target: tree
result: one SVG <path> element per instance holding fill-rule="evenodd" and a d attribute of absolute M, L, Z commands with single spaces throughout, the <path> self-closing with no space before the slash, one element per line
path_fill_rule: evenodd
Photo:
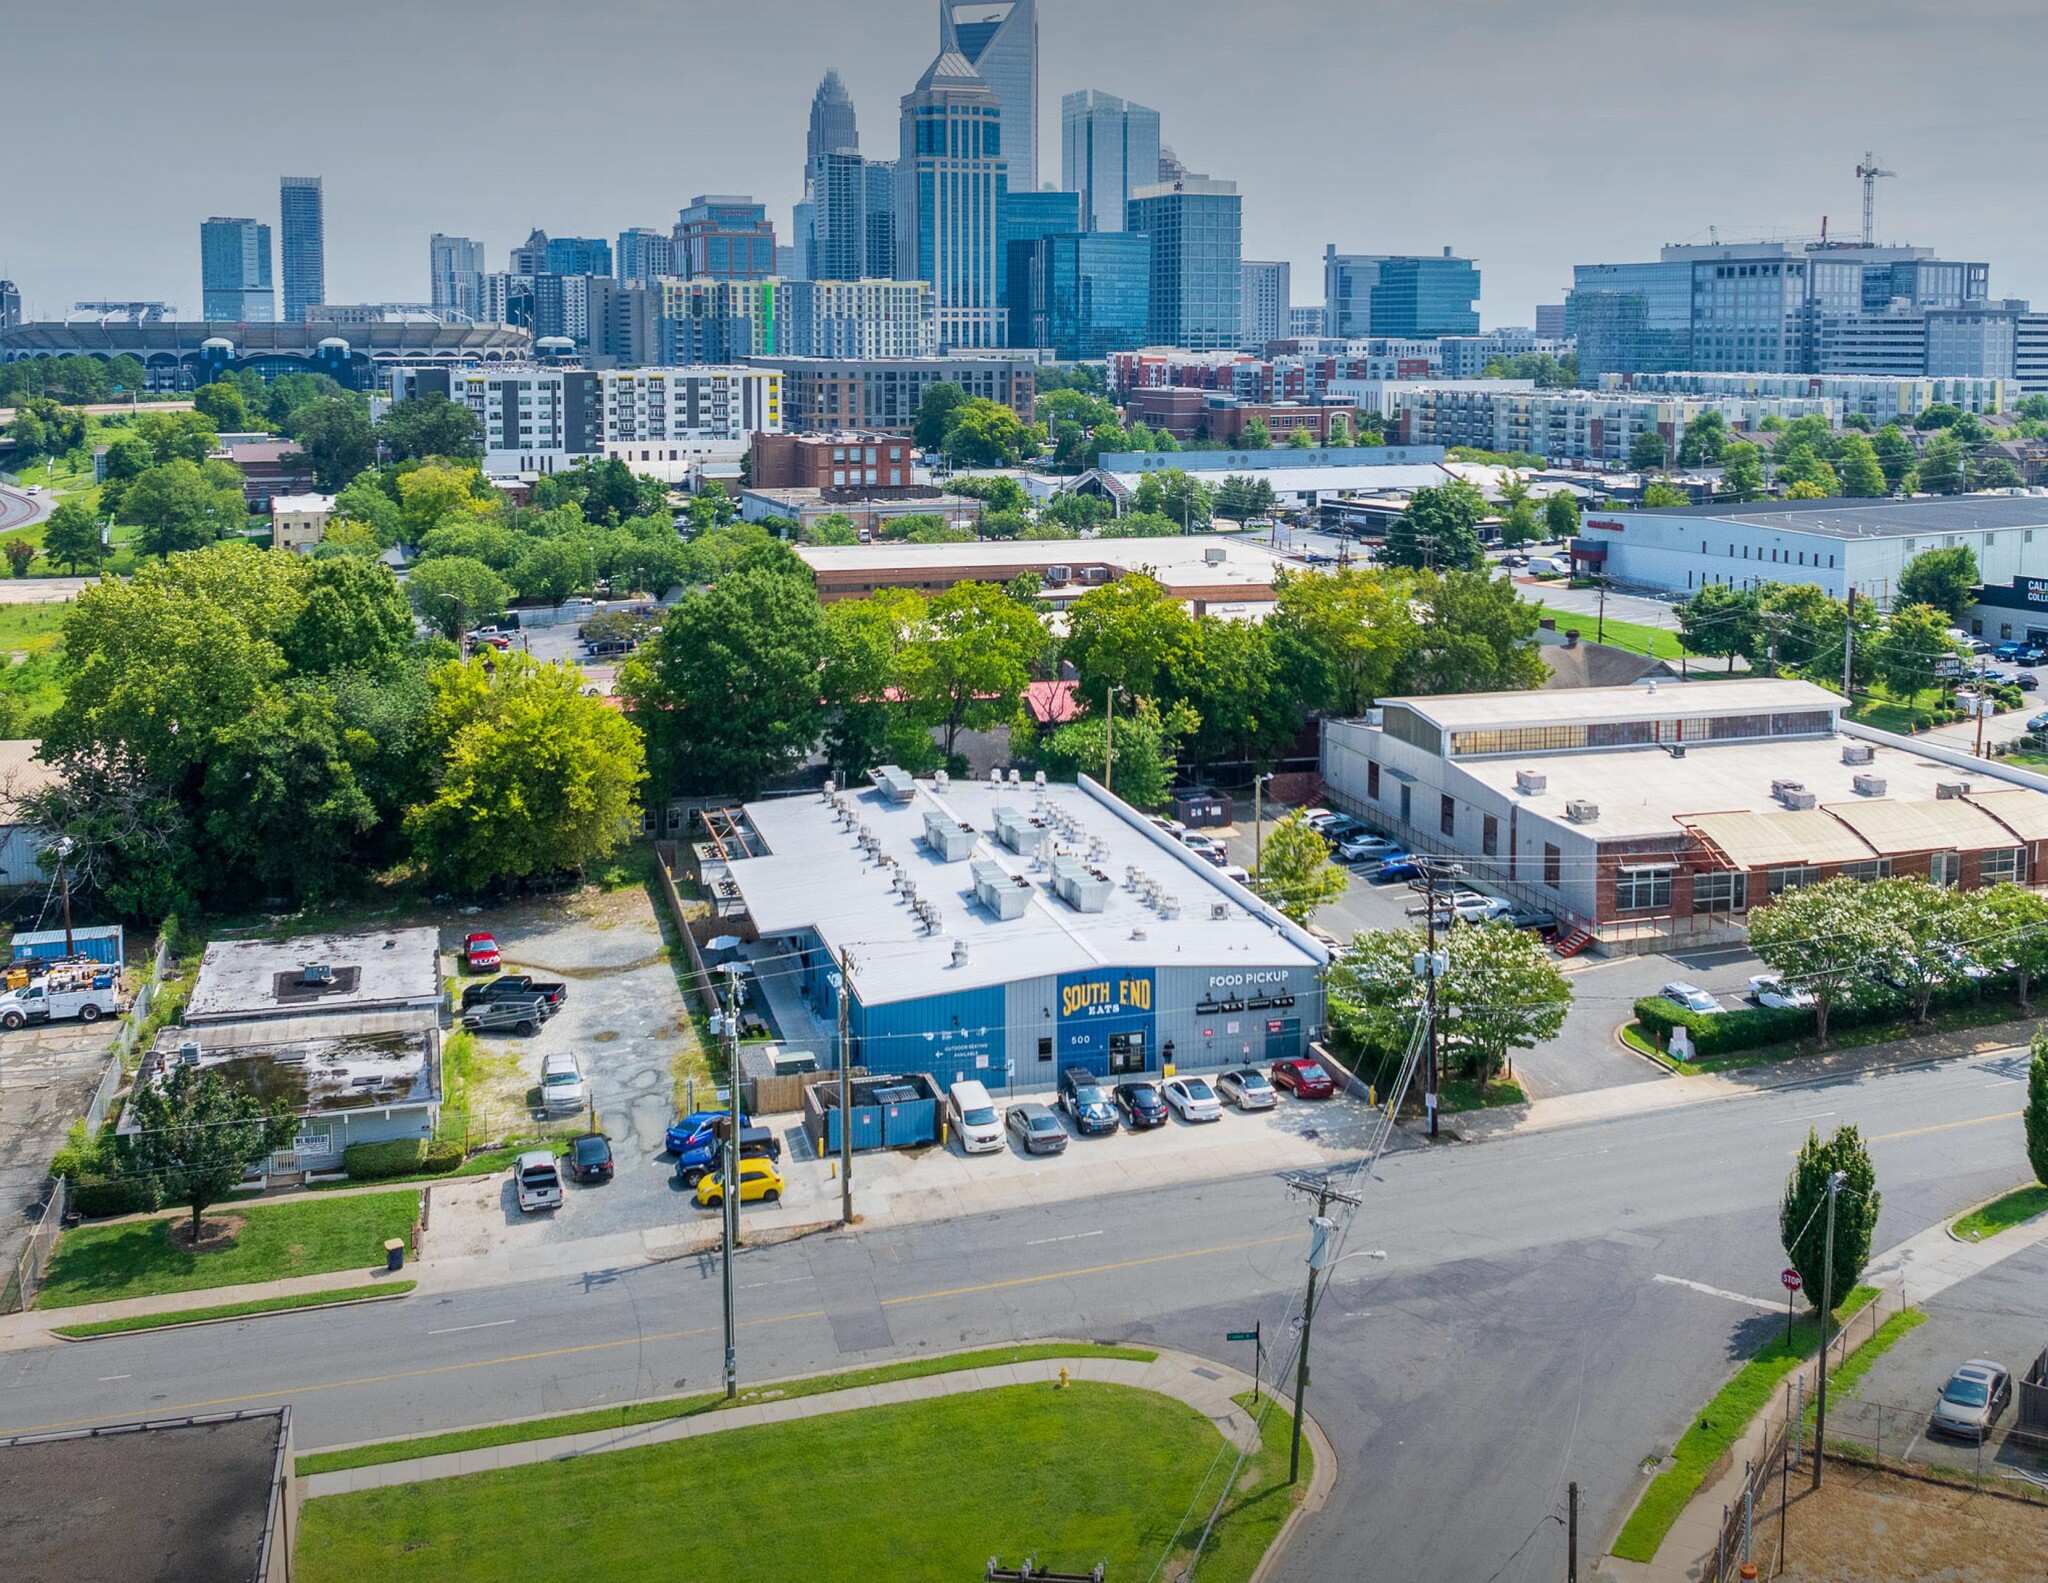
<path fill-rule="evenodd" d="M 992 583 L 959 583 L 934 597 L 899 662 L 902 686 L 917 717 L 940 731 L 943 753 L 952 758 L 962 729 L 983 730 L 1012 717 L 1030 676 L 1030 667 L 1048 641 L 1037 615 Z"/>
<path fill-rule="evenodd" d="M 2037 1031 L 2031 1043 L 2027 1102 L 2023 1113 L 2027 1155 L 2037 1182 L 2048 1186 L 2048 1036 Z"/>
<path fill-rule="evenodd" d="M 142 529 L 138 545 L 143 553 L 166 557 L 175 551 L 194 549 L 212 542 L 230 531 L 239 532 L 248 519 L 238 471 L 228 464 L 216 461 L 198 464 L 179 458 L 150 469 L 130 484 L 122 499 L 122 516 Z"/>
<path fill-rule="evenodd" d="M 1731 673 L 1736 655 L 1753 656 L 1760 650 L 1760 625 L 1756 593 L 1726 585 L 1714 584 L 1703 587 L 1678 605 L 1679 628 L 1685 648 L 1696 655 L 1727 656 Z"/>
<path fill-rule="evenodd" d="M 1476 487 L 1460 480 L 1445 485 L 1414 490 L 1407 508 L 1390 528 L 1382 559 L 1388 564 L 1418 569 L 1441 567 L 1469 568 L 1482 556 L 1477 526 L 1488 512 L 1488 502 Z"/>
<path fill-rule="evenodd" d="M 365 406 L 355 396 L 332 396 L 309 401 L 292 414 L 290 433 L 313 471 L 316 487 L 325 492 L 338 492 L 358 474 L 373 464 L 376 457 L 376 440 Z"/>
<path fill-rule="evenodd" d="M 1870 443 L 1884 475 L 1887 494 L 1899 492 L 1908 474 L 1915 469 L 1916 453 L 1912 442 L 1894 422 L 1877 431 Z"/>
<path fill-rule="evenodd" d="M 659 789 L 755 797 L 770 780 L 792 768 L 818 743 L 823 725 L 820 686 L 827 636 L 812 576 L 793 551 L 771 541 L 748 550 L 708 588 L 692 590 L 670 610 L 655 640 L 638 651 L 621 671 L 616 689 L 649 741 L 650 766 Z"/>
<path fill-rule="evenodd" d="M 1722 454 L 1721 498 L 1737 501 L 1752 501 L 1762 499 L 1767 490 L 1758 447 L 1749 441 L 1735 441 L 1724 446 Z"/>
<path fill-rule="evenodd" d="M 1345 568 L 1325 575 L 1282 573 L 1276 581 L 1276 609 L 1264 625 L 1272 643 L 1277 682 L 1302 711 L 1356 717 L 1391 689 L 1397 672 L 1419 641 L 1414 602 L 1415 580 L 1406 574 Z"/>
<path fill-rule="evenodd" d="M 1915 427 L 1923 431 L 1948 429 L 1953 427 L 1961 421 L 1964 415 L 1959 407 L 1944 403 L 1935 403 L 1923 410 L 1915 420 Z"/>
<path fill-rule="evenodd" d="M 1304 926 L 1318 908 L 1342 895 L 1348 886 L 1348 873 L 1331 862 L 1329 848 L 1298 810 L 1279 821 L 1265 840 L 1260 857 L 1259 882 L 1262 893 L 1287 919 Z"/>
<path fill-rule="evenodd" d="M 1579 530 L 1580 516 L 1576 499 L 1567 491 L 1559 490 L 1548 497 L 1544 505 L 1544 523 L 1548 537 L 1559 539 L 1569 538 Z"/>
<path fill-rule="evenodd" d="M 1921 489 L 1933 494 L 1953 494 L 1963 492 L 1966 482 L 1966 465 L 1961 440 L 1952 429 L 1944 429 L 1931 439 L 1922 454 L 1918 470 Z"/>
<path fill-rule="evenodd" d="M 1804 498 L 1829 498 L 1840 493 L 1838 477 L 1832 465 L 1820 458 L 1811 446 L 1803 443 L 1787 442 L 1781 436 L 1781 443 L 1773 452 L 1774 470 L 1777 483 L 1789 489 L 1808 484 L 1815 491 Z"/>
<path fill-rule="evenodd" d="M 1864 887 L 1862 906 L 1879 931 L 1869 969 L 1906 992 L 1915 1022 L 1926 1023 L 1934 992 L 1964 980 L 1968 961 L 1959 944 L 1967 930 L 1973 908 L 1968 898 L 1952 888 L 1932 884 L 1920 876 L 1900 876 L 1870 881 Z"/>
<path fill-rule="evenodd" d="M 1901 571 L 1897 585 L 1897 599 L 1901 604 L 1930 606 L 1947 616 L 1951 624 L 1959 621 L 1974 601 L 1974 589 L 1982 582 L 1974 551 L 1966 545 L 1948 549 L 1930 549 L 1915 556 Z"/>
<path fill-rule="evenodd" d="M 1851 433 L 1845 436 L 1838 450 L 1837 463 L 1843 495 L 1859 498 L 1873 498 L 1887 495 L 1890 491 L 1888 481 L 1872 441 L 1864 435 Z"/>
<path fill-rule="evenodd" d="M 1132 498 L 1131 508 L 1134 512 L 1160 515 L 1170 520 L 1183 532 L 1194 532 L 1208 527 L 1213 513 L 1214 490 L 1179 467 L 1144 473 Z"/>
<path fill-rule="evenodd" d="M 1134 573 L 1087 591 L 1068 608 L 1068 634 L 1061 655 L 1075 669 L 1081 694 L 1092 707 L 1101 705 L 1111 687 L 1121 686 L 1134 696 L 1158 697 L 1174 667 L 1183 660 L 1196 641 L 1195 623 L 1179 598 L 1150 576 Z"/>
<path fill-rule="evenodd" d="M 1440 576 L 1425 574 L 1417 589 L 1416 602 L 1420 605 L 1417 640 L 1401 665 L 1397 684 L 1405 690 L 1428 694 L 1534 689 L 1550 674 L 1533 643 L 1540 618 L 1536 607 L 1521 600 L 1511 583 L 1484 572 L 1458 570 Z"/>
<path fill-rule="evenodd" d="M 825 747 L 828 763 L 845 784 L 854 784 L 878 763 L 895 762 L 916 773 L 937 755 L 928 731 L 911 720 L 897 690 L 901 655 L 926 618 L 926 602 L 921 596 L 902 590 L 884 590 L 867 599 L 839 601 L 824 608 L 825 650 L 820 690 L 826 706 Z"/>
<path fill-rule="evenodd" d="M 1289 433 L 1286 446 L 1291 449 L 1315 449 L 1318 443 L 1315 434 L 1307 427 L 1297 427 Z"/>
<path fill-rule="evenodd" d="M 155 464 L 156 458 L 152 448 L 140 435 L 131 432 L 117 435 L 110 440 L 105 459 L 106 476 L 110 479 L 131 480 Z"/>
<path fill-rule="evenodd" d="M 1272 448 L 1273 436 L 1270 427 L 1263 419 L 1255 417 L 1245 423 L 1240 430 L 1236 441 L 1238 448 L 1246 450 L 1264 450 Z"/>
<path fill-rule="evenodd" d="M 2017 466 L 2005 456 L 1994 456 L 1978 463 L 1972 483 L 1977 491 L 2018 489 L 2024 486 L 2024 479 Z"/>
<path fill-rule="evenodd" d="M 25 577 L 36 556 L 36 547 L 33 542 L 21 537 L 11 537 L 5 541 L 5 553 L 13 575 L 17 578 Z"/>
<path fill-rule="evenodd" d="M 375 435 L 395 460 L 422 459 L 431 456 L 475 460 L 483 456 L 482 426 L 471 408 L 436 392 L 396 402 L 375 425 Z"/>
<path fill-rule="evenodd" d="M 1872 1163 L 1855 1125 L 1843 1125 L 1825 1143 L 1811 1130 L 1785 1187 L 1780 1216 L 1781 1241 L 1792 1267 L 1799 1273 L 1810 1302 L 1818 1306 L 1825 1291 L 1838 1303 L 1851 1292 L 1867 1265 L 1881 1204 Z M 1837 1171 L 1845 1178 L 1835 1197 L 1832 1243 L 1832 1269 L 1828 1268 L 1828 1184 Z"/>
<path fill-rule="evenodd" d="M 947 488 L 952 493 L 982 500 L 990 513 L 1003 512 L 1022 514 L 1029 509 L 1030 501 L 1019 481 L 1008 475 L 962 476 L 949 479 Z M 1060 395 L 1073 395 L 1070 391 Z"/>
<path fill-rule="evenodd" d="M 400 474 L 396 480 L 400 502 L 399 529 L 403 542 L 423 548 L 429 535 L 449 524 L 477 525 L 489 514 L 497 501 L 478 498 L 479 475 L 474 469 L 429 462 Z M 506 561 L 516 559 L 516 551 Z"/>
<path fill-rule="evenodd" d="M 1709 408 L 1699 413 L 1684 427 L 1678 451 L 1678 464 L 1687 468 L 1719 463 L 1729 437 L 1726 419 L 1718 410 Z"/>
<path fill-rule="evenodd" d="M 459 640 L 464 631 L 478 625 L 495 622 L 504 615 L 511 590 L 489 565 L 463 556 L 449 556 L 421 562 L 410 573 L 405 587 L 419 616 L 452 640 Z"/>
<path fill-rule="evenodd" d="M 14 446 L 16 456 L 25 461 L 32 461 L 51 452 L 52 448 L 48 430 L 37 412 L 25 408 L 15 414 L 6 431 Z"/>
<path fill-rule="evenodd" d="M 967 393 L 958 383 L 941 380 L 928 387 L 920 403 L 913 430 L 913 441 L 920 450 L 937 451 L 943 443 L 954 411 L 967 403 Z"/>
<path fill-rule="evenodd" d="M 691 496 L 687 509 L 692 535 L 728 527 L 739 519 L 739 504 L 719 480 L 706 480 Z"/>
<path fill-rule="evenodd" d="M 1179 522 L 1162 513 L 1133 510 L 1120 517 L 1103 522 L 1095 536 L 1108 539 L 1125 538 L 1157 538 L 1182 536 L 1183 531 Z"/>
<path fill-rule="evenodd" d="M 579 588 L 588 586 L 593 579 L 595 550 L 588 541 L 581 543 L 563 539 L 547 539 L 530 544 L 510 572 L 510 582 L 520 598 L 560 604 Z"/>
<path fill-rule="evenodd" d="M 386 489 L 381 479 L 375 473 L 364 473 L 336 496 L 336 516 L 338 520 L 359 522 L 369 527 L 379 547 L 392 547 L 400 542 L 401 513 L 399 504 Z"/>
<path fill-rule="evenodd" d="M 1113 730 L 1115 762 L 1113 775 L 1107 776 L 1117 797 L 1138 808 L 1155 807 L 1165 800 L 1177 776 L 1177 742 L 1197 729 L 1199 723 L 1192 709 L 1178 702 L 1163 712 L 1151 699 L 1139 698 L 1127 711 L 1116 714 Z M 1043 745 L 1039 754 L 1049 772 L 1063 779 L 1085 772 L 1099 781 L 1105 779 L 1111 726 L 1105 714 L 1092 714 L 1085 719 L 1060 727 Z"/>
<path fill-rule="evenodd" d="M 1661 471 L 1666 465 L 1667 454 L 1665 438 L 1655 429 L 1646 429 L 1637 433 L 1631 441 L 1628 457 L 1629 469 L 1636 472 Z"/>
<path fill-rule="evenodd" d="M 1751 910 L 1748 918 L 1750 949 L 1768 966 L 1780 974 L 1788 986 L 1807 989 L 1814 998 L 1815 1038 L 1826 1044 L 1830 1016 L 1836 1007 L 1853 1003 L 1869 984 L 1870 964 L 1880 945 L 1875 919 L 1864 910 L 1864 882 L 1844 877 L 1813 885 L 1790 889 Z"/>
<path fill-rule="evenodd" d="M 159 464 L 180 458 L 200 464 L 219 447 L 218 434 L 209 419 L 197 412 L 155 412 L 143 411 L 130 422 L 133 432 L 149 446 L 154 462 Z"/>
<path fill-rule="evenodd" d="M 581 672 L 568 663 L 542 664 L 515 652 L 489 654 L 443 665 L 434 672 L 426 735 L 435 767 L 430 797 L 407 812 L 405 826 L 418 860 L 437 878 L 472 891 L 495 881 L 579 870 L 630 840 L 639 823 L 638 787 L 647 775 L 640 733 L 600 698 L 583 696 Z"/>
<path fill-rule="evenodd" d="M 1967 932 L 1979 952 L 1995 960 L 2001 957 L 2013 964 L 2019 1001 L 2026 1008 L 2033 979 L 2048 972 L 2048 896 L 2016 884 L 2001 883 L 1973 892 L 1967 898 L 1971 915 Z"/>
<path fill-rule="evenodd" d="M 248 431 L 252 420 L 240 388 L 232 383 L 216 382 L 201 387 L 194 392 L 192 399 L 193 409 L 207 419 L 218 432 Z"/>
<path fill-rule="evenodd" d="M 1832 598 L 1814 583 L 1768 583 L 1755 590 L 1761 637 L 1767 641 L 1767 650 L 1778 666 L 1802 669 L 1815 664 L 1829 680 L 1839 680 L 1843 629 L 1847 614 L 1845 603 Z"/>
<path fill-rule="evenodd" d="M 58 504 L 45 526 L 43 552 L 48 560 L 74 572 L 80 565 L 97 566 L 104 556 L 101 540 L 101 528 L 92 511 L 77 498 L 67 498 Z"/>
<path fill-rule="evenodd" d="M 1213 510 L 1215 516 L 1242 523 L 1271 512 L 1277 504 L 1277 496 L 1270 481 L 1262 477 L 1231 475 L 1226 477 L 1216 494 Z"/>
<path fill-rule="evenodd" d="M 1894 611 L 1876 645 L 1876 673 L 1901 701 L 1909 703 L 1941 679 L 1942 661 L 1959 658 L 1961 651 L 1946 632 L 1951 620 L 1943 613 L 1927 605 L 1907 605 Z"/>
<path fill-rule="evenodd" d="M 1437 981 L 1438 1026 L 1448 1058 L 1454 1058 L 1470 1076 L 1486 1082 L 1503 1069 L 1512 1050 L 1531 1048 L 1560 1032 L 1572 998 L 1571 987 L 1539 938 L 1501 922 L 1453 926 L 1437 936 L 1448 965 Z M 1382 1052 L 1403 1049 L 1425 1000 L 1426 985 L 1413 969 L 1414 957 L 1426 948 L 1422 928 L 1361 933 L 1330 977 L 1330 1018 L 1352 1043 Z"/>
<path fill-rule="evenodd" d="M 292 1141 L 296 1120 L 282 1099 L 266 1107 L 254 1094 L 236 1085 L 222 1070 L 174 1064 L 159 1069 L 154 1081 L 137 1081 L 126 1104 L 136 1126 L 129 1143 L 128 1161 L 153 1203 L 180 1203 L 192 1209 L 189 1237 L 196 1247 L 205 1210 L 239 1187 L 250 1166 Z"/>
<path fill-rule="evenodd" d="M 1690 503 L 1689 497 L 1680 491 L 1662 483 L 1651 483 L 1642 492 L 1640 504 L 1646 509 L 1665 509 L 1685 506 Z"/>

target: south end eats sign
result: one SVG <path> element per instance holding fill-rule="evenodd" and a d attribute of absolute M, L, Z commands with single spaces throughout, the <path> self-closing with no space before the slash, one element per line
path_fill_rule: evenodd
<path fill-rule="evenodd" d="M 1065 1018 L 1107 1015 L 1123 1012 L 1151 1012 L 1153 1005 L 1153 983 L 1149 977 L 1092 980 L 1065 984 L 1061 988 L 1061 1015 Z"/>

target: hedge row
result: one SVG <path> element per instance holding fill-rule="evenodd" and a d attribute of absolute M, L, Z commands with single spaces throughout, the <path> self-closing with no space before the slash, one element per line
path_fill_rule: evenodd
<path fill-rule="evenodd" d="M 1725 1055 L 1809 1037 L 1815 1033 L 1815 1013 L 1810 1009 L 1778 1009 L 1755 1007 L 1704 1014 L 1691 1012 L 1660 995 L 1636 1000 L 1634 1015 L 1638 1026 L 1663 1049 L 1674 1026 L 1687 1029 L 1697 1055 L 1704 1057 Z M 1830 1031 L 1905 1021 L 1911 1012 L 1903 994 L 1887 990 L 1881 997 L 1832 1007 L 1829 1018 Z M 1931 1011 L 1975 1002 L 1982 996 L 1979 987 L 1968 983 L 1943 986 L 1933 994 Z"/>
<path fill-rule="evenodd" d="M 364 1181 L 425 1174 L 441 1174 L 454 1170 L 463 1162 L 464 1154 L 460 1143 L 411 1139 L 385 1142 L 349 1144 L 343 1151 L 343 1169 L 350 1178 Z"/>

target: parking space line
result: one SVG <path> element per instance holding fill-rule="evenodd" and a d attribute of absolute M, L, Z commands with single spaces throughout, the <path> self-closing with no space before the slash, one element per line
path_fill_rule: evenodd
<path fill-rule="evenodd" d="M 497 1321 L 484 1322 L 428 1331 L 428 1335 L 436 1336 L 511 1325 L 517 1323 L 517 1319 L 505 1319 Z"/>
<path fill-rule="evenodd" d="M 1835 1116 L 1838 1112 L 1832 1110 L 1787 1118 L 1779 1118 L 1774 1124 L 1780 1125 L 1793 1124 L 1827 1118 Z"/>

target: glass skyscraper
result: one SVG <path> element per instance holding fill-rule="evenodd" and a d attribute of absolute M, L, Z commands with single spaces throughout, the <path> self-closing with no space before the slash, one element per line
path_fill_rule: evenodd
<path fill-rule="evenodd" d="M 1125 227 L 1127 203 L 1134 188 L 1155 184 L 1160 178 L 1160 117 L 1156 111 L 1092 89 L 1067 95 L 1062 102 L 1062 185 L 1082 196 L 1084 230 L 1120 233 Z"/>
<path fill-rule="evenodd" d="M 941 16 L 940 54 L 956 53 L 968 63 L 999 100 L 1003 148 L 1009 163 L 1009 186 L 1018 191 L 1035 191 L 1039 185 L 1037 124 L 1039 97 L 1038 26 L 1034 0 L 940 0 Z"/>
<path fill-rule="evenodd" d="M 326 302 L 324 278 L 324 202 L 321 178 L 283 177 L 280 184 L 281 210 L 280 254 L 284 322 L 304 323 L 309 307 Z"/>
<path fill-rule="evenodd" d="M 775 274 L 775 236 L 764 206 L 745 196 L 698 195 L 681 214 L 673 235 L 676 272 L 687 279 L 705 277 L 723 280 L 765 279 Z"/>
<path fill-rule="evenodd" d="M 896 275 L 929 281 L 933 287 L 938 341 L 942 349 L 1002 346 L 1007 327 L 999 303 L 999 223 L 1008 186 L 999 103 L 995 94 L 960 53 L 942 52 L 902 103 L 901 150 L 895 177 Z"/>
<path fill-rule="evenodd" d="M 1079 194 L 1071 192 L 1026 192 L 1010 190 L 1000 205 L 998 229 L 998 281 L 999 303 L 1007 312 L 1009 304 L 1009 284 L 1017 267 L 1018 245 L 1026 247 L 1043 237 L 1074 234 L 1082 230 Z"/>
<path fill-rule="evenodd" d="M 1200 351 L 1236 350 L 1240 337 L 1243 294 L 1241 200 L 1234 182 L 1189 177 L 1179 182 L 1138 187 L 1128 203 L 1126 230 L 1144 233 L 1150 244 L 1150 342 Z"/>
<path fill-rule="evenodd" d="M 430 301 L 433 309 L 454 311 L 473 318 L 481 318 L 482 296 L 480 285 L 485 263 L 483 245 L 471 239 L 435 233 L 430 239 Z"/>
<path fill-rule="evenodd" d="M 1480 294 L 1480 274 L 1472 262 L 1445 251 L 1442 255 L 1340 255 L 1333 245 L 1325 249 L 1325 334 L 1346 339 L 1417 338 L 1478 334 L 1480 322 L 1476 304 Z"/>
<path fill-rule="evenodd" d="M 610 276 L 613 272 L 613 255 L 610 243 L 601 238 L 555 237 L 548 239 L 546 246 L 546 273 L 554 275 L 595 275 Z"/>
<path fill-rule="evenodd" d="M 1011 345 L 1051 349 L 1063 361 L 1099 360 L 1144 344 L 1150 327 L 1151 245 L 1149 237 L 1128 233 L 1093 233 L 1051 236 L 1014 246 L 1010 254 Z"/>
<path fill-rule="evenodd" d="M 806 163 L 811 166 L 821 155 L 835 153 L 859 153 L 859 142 L 855 109 L 842 80 L 836 70 L 828 70 L 814 95 L 807 138 Z"/>
<path fill-rule="evenodd" d="M 270 227 L 248 218 L 212 217 L 202 223 L 202 316 L 209 321 L 244 323 L 276 323 L 276 308 L 273 286 Z"/>

